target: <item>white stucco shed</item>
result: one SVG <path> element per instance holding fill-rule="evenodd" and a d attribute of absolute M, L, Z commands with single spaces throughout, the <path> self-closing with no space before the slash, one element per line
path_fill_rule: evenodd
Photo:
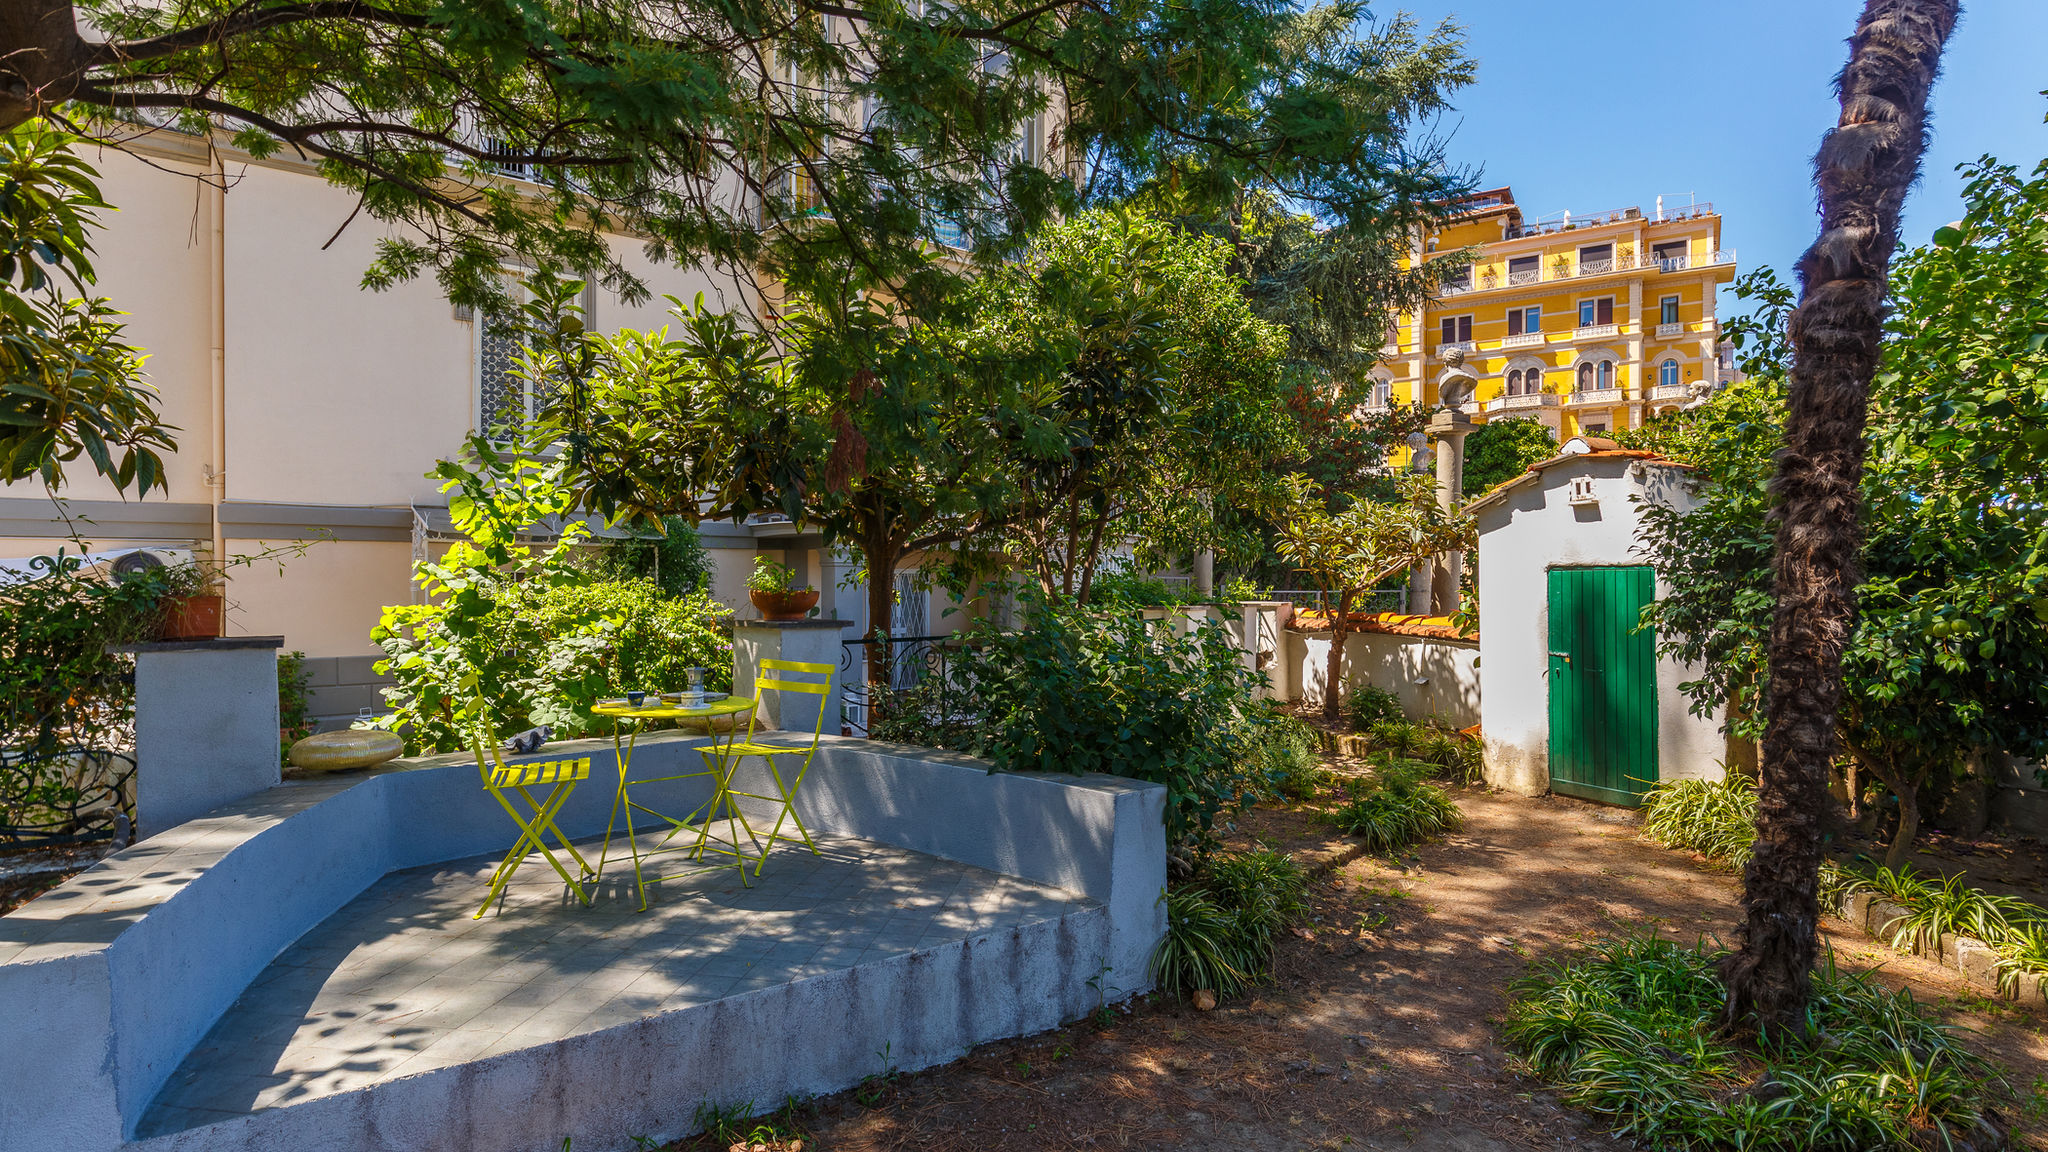
<path fill-rule="evenodd" d="M 1725 752 L 1720 716 L 1696 717 L 1677 685 L 1697 677 L 1697 670 L 1654 654 L 1654 638 L 1633 628 L 1641 604 L 1662 593 L 1662 585 L 1637 547 L 1639 501 L 1690 506 L 1684 467 L 1652 453 L 1625 450 L 1607 439 L 1581 437 L 1567 441 L 1560 454 L 1468 505 L 1479 532 L 1477 589 L 1481 622 L 1479 677 L 1486 778 L 1493 785 L 1530 796 L 1550 791 L 1626 804 L 1657 779 L 1721 777 Z"/>

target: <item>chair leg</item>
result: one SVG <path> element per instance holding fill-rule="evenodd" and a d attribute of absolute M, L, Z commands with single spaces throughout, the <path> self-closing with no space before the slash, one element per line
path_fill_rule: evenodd
<path fill-rule="evenodd" d="M 801 840 L 814 856 L 820 854 L 795 808 L 794 799 L 810 764 L 810 755 L 806 754 L 804 762 L 796 777 L 794 785 L 785 784 L 773 755 L 763 757 L 767 762 L 781 800 L 781 809 L 756 869 L 757 878 L 765 868 L 766 856 L 780 836 L 780 829 L 786 819 L 794 823 Z"/>

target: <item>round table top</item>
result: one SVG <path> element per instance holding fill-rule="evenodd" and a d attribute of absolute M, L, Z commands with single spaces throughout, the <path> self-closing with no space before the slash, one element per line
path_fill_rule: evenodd
<path fill-rule="evenodd" d="M 687 707 L 668 703 L 645 703 L 637 708 L 627 704 L 599 704 L 592 709 L 598 715 L 618 718 L 661 719 L 701 718 L 733 714 L 752 710 L 756 703 L 754 698 L 729 696 L 724 699 L 700 705 Z"/>

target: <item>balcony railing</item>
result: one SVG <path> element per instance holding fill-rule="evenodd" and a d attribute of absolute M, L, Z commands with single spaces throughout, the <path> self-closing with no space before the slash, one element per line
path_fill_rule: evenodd
<path fill-rule="evenodd" d="M 1502 349 L 1508 349 L 1543 346 L 1545 342 L 1545 335 L 1540 332 L 1534 332 L 1507 336 L 1502 340 Z"/>
<path fill-rule="evenodd" d="M 1558 220 L 1525 221 L 1522 225 L 1509 227 L 1505 238 L 1512 239 L 1527 236 L 1542 235 L 1639 219 L 1643 216 L 1639 207 L 1626 208 L 1586 214 L 1564 213 Z"/>
<path fill-rule="evenodd" d="M 1583 326 L 1576 328 L 1573 335 L 1573 339 L 1600 339 L 1616 337 L 1619 333 L 1619 325 L 1614 323 Z"/>
<path fill-rule="evenodd" d="M 1670 338 L 1684 335 L 1687 326 L 1683 323 L 1659 323 L 1655 329 L 1655 335 L 1659 338 Z"/>
<path fill-rule="evenodd" d="M 1570 406 L 1609 406 L 1622 403 L 1626 400 L 1625 388 L 1611 388 L 1574 391 L 1569 398 Z"/>
<path fill-rule="evenodd" d="M 1710 202 L 1702 202 L 1673 209 L 1665 209 L 1659 222 L 1674 222 L 1700 218 L 1714 214 L 1714 205 Z"/>
<path fill-rule="evenodd" d="M 1651 387 L 1649 397 L 1652 401 L 1689 399 L 1692 394 L 1692 385 L 1682 384 L 1664 385 L 1660 384 Z"/>
<path fill-rule="evenodd" d="M 1443 356 L 1453 349 L 1459 350 L 1469 354 L 1477 351 L 1477 342 L 1469 341 L 1452 341 L 1442 342 L 1437 345 L 1435 354 L 1439 357 Z"/>
<path fill-rule="evenodd" d="M 1690 255 L 1664 256 L 1644 255 L 1585 261 L 1574 264 L 1568 256 L 1562 257 L 1545 268 L 1511 272 L 1502 277 L 1496 269 L 1489 269 L 1476 278 L 1445 285 L 1439 290 L 1439 297 L 1461 295 L 1477 290 L 1490 290 L 1500 287 L 1522 287 L 1546 281 L 1560 281 L 1640 269 L 1653 269 L 1667 273 L 1693 268 L 1736 263 L 1736 250 L 1715 250 L 1697 264 Z"/>
<path fill-rule="evenodd" d="M 1541 393 L 1503 396 L 1486 402 L 1486 412 L 1493 412 L 1546 407 L 1555 407 L 1559 405 L 1559 398 L 1557 394 L 1545 392 Z"/>

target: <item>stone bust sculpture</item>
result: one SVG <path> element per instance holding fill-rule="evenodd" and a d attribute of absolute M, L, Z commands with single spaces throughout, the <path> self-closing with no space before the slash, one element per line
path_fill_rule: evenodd
<path fill-rule="evenodd" d="M 1444 368 L 1437 378 L 1437 387 L 1440 404 L 1453 408 L 1460 408 L 1472 401 L 1477 382 L 1476 376 L 1464 366 L 1465 354 L 1464 349 L 1452 348 L 1443 355 Z"/>

